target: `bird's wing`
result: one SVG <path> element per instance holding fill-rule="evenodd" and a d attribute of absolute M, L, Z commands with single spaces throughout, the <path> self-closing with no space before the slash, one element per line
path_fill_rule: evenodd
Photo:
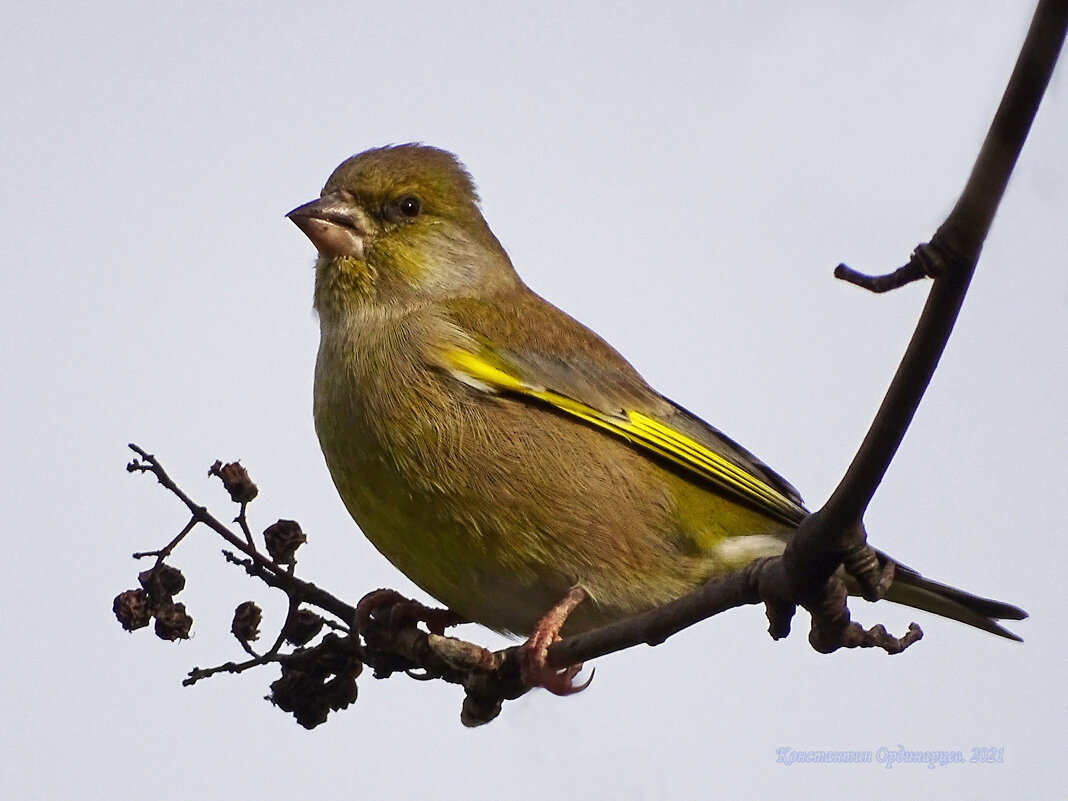
<path fill-rule="evenodd" d="M 455 378 L 481 391 L 516 397 L 534 404 L 544 405 L 618 437 L 637 449 L 668 462 L 690 478 L 709 483 L 712 488 L 778 521 L 795 526 L 807 515 L 796 490 L 745 450 L 695 416 L 652 391 L 623 359 L 626 370 L 611 370 L 579 355 L 566 359 L 530 350 L 521 351 L 497 349 L 471 342 L 474 347 L 447 346 L 440 354 L 443 365 Z"/>

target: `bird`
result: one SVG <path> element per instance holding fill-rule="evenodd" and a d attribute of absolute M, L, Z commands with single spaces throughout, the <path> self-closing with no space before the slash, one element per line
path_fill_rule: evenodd
<path fill-rule="evenodd" d="M 347 159 L 330 175 L 319 197 L 287 214 L 316 248 L 314 302 L 321 333 L 314 378 L 314 424 L 326 464 L 341 499 L 366 538 L 401 572 L 462 619 L 528 638 L 526 667 L 533 682 L 562 694 L 570 692 L 574 667 L 562 672 L 545 665 L 546 647 L 563 634 L 582 632 L 664 604 L 760 557 L 778 556 L 808 513 L 797 490 L 742 446 L 657 391 L 603 338 L 528 288 L 484 218 L 473 178 L 454 154 L 425 144 L 411 143 L 372 148 Z M 899 563 L 886 599 L 956 620 L 1010 639 L 1021 639 L 996 621 L 1027 618 L 1024 610 L 925 578 Z"/>

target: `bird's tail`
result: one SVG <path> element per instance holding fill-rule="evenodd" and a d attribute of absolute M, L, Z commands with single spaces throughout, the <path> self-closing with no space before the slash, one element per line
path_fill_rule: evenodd
<path fill-rule="evenodd" d="M 1022 620 L 1029 616 L 1024 610 L 1007 603 L 974 595 L 959 589 L 927 579 L 912 569 L 896 563 L 896 568 L 894 581 L 885 596 L 887 600 L 955 620 L 1015 641 L 1022 641 L 1022 638 L 998 624 L 997 620 Z"/>

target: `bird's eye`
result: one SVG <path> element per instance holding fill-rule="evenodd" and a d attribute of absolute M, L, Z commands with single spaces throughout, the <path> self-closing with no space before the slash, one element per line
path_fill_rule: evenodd
<path fill-rule="evenodd" d="M 410 219 L 418 217 L 421 211 L 421 202 L 417 197 L 410 195 L 402 198 L 398 203 L 398 207 L 402 215 Z"/>

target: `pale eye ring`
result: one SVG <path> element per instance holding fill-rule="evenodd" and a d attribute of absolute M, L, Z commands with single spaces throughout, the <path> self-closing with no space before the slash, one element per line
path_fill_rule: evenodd
<path fill-rule="evenodd" d="M 412 219 L 418 217 L 421 212 L 421 202 L 417 196 L 409 195 L 402 198 L 398 203 L 398 208 L 401 214 L 406 217 Z"/>

